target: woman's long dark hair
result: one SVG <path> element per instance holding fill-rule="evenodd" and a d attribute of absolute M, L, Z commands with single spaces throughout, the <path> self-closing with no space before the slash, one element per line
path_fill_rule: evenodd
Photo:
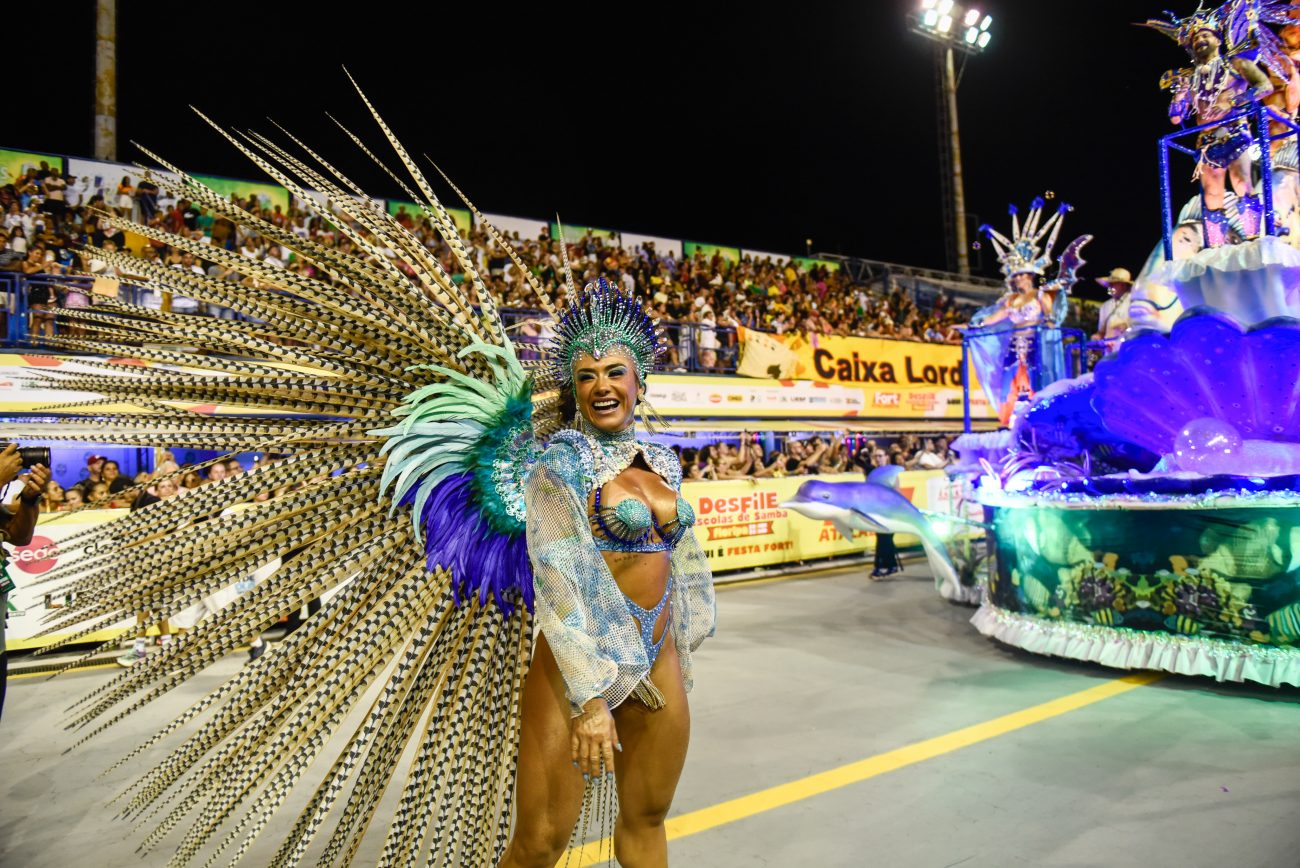
<path fill-rule="evenodd" d="M 562 426 L 569 426 L 577 416 L 577 409 L 576 394 L 571 384 L 562 384 L 559 389 L 559 407 L 558 411 Z"/>

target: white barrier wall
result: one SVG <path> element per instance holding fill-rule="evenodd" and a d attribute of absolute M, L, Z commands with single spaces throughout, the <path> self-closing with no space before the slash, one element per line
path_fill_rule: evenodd
<path fill-rule="evenodd" d="M 522 240 L 536 239 L 543 233 L 549 233 L 549 225 L 547 221 L 515 217 L 505 215 L 484 213 L 484 217 L 503 234 L 510 236 L 517 232 Z"/>
<path fill-rule="evenodd" d="M 657 253 L 661 255 L 669 253 L 676 257 L 680 258 L 682 254 L 682 245 L 680 240 L 650 235 L 624 232 L 620 234 L 622 246 L 626 249 L 631 249 L 648 242 L 652 242 Z"/>

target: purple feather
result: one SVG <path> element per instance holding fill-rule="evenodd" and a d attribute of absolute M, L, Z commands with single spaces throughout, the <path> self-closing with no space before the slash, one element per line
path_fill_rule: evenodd
<path fill-rule="evenodd" d="M 455 599 L 458 605 L 477 595 L 480 603 L 486 603 L 490 596 L 508 618 L 519 601 L 531 612 L 533 608 L 533 576 L 524 533 L 506 534 L 493 531 L 473 502 L 472 473 L 467 472 L 449 477 L 433 489 L 426 500 L 420 517 L 424 532 L 428 567 L 432 570 L 440 566 L 451 570 Z M 409 506 L 414 496 L 414 489 L 403 498 L 402 504 Z"/>

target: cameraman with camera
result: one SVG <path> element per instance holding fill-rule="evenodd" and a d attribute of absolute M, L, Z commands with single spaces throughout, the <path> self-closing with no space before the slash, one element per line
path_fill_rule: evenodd
<path fill-rule="evenodd" d="M 23 487 L 13 511 L 8 507 L 0 506 L 0 542 L 21 546 L 31 541 L 39 513 L 41 501 L 50 478 L 48 449 L 36 448 L 19 449 L 17 444 L 9 443 L 0 453 L 0 489 L 17 479 L 24 466 L 31 470 L 23 479 Z M 8 551 L 0 546 L 0 714 L 2 714 L 7 680 L 7 653 L 5 649 L 4 623 L 7 618 L 7 596 L 15 587 L 8 573 Z"/>

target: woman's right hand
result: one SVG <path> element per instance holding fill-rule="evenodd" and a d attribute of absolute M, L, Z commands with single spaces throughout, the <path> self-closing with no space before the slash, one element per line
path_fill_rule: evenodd
<path fill-rule="evenodd" d="M 0 454 L 0 487 L 6 486 L 17 477 L 22 468 L 22 459 L 17 450 L 17 444 L 11 442 Z"/>
<path fill-rule="evenodd" d="M 621 750 L 612 713 L 603 697 L 596 697 L 584 704 L 582 714 L 571 721 L 571 747 L 572 759 L 584 776 L 595 776 L 614 773 L 614 749 Z"/>

